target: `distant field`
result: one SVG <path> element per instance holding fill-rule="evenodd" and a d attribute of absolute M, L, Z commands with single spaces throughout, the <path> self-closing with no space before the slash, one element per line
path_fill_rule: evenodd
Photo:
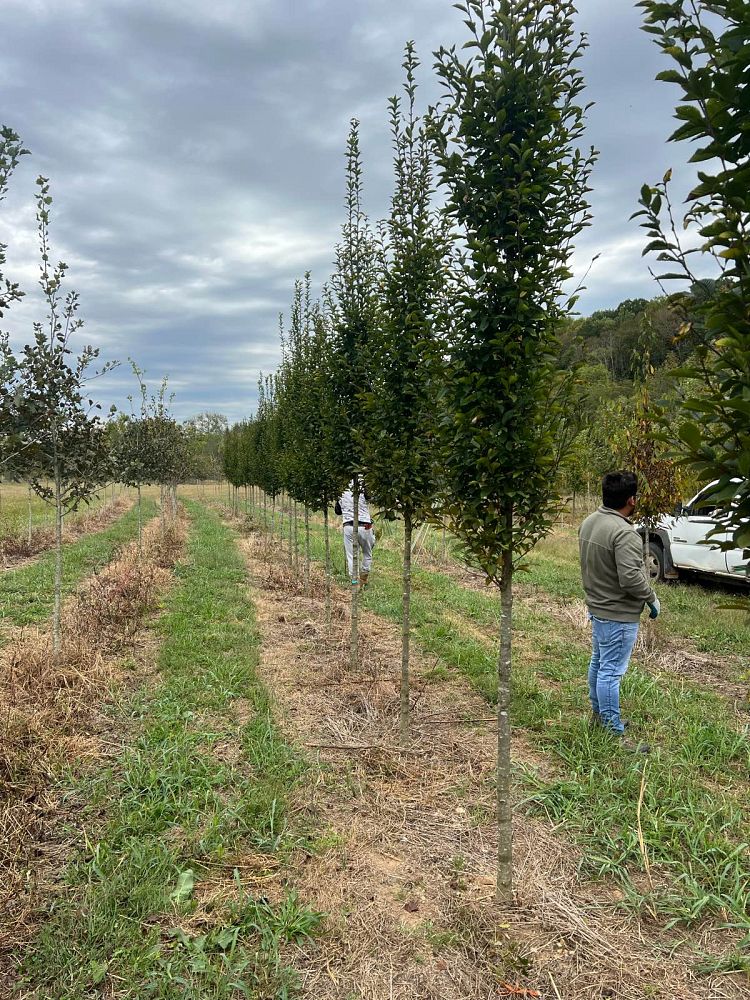
<path fill-rule="evenodd" d="M 32 529 L 55 523 L 53 509 L 35 494 L 30 495 L 26 485 L 14 483 L 0 483 L 0 538 L 24 533 L 28 531 L 30 516 Z M 97 509 L 107 502 L 112 500 L 112 487 L 107 487 L 94 496 L 88 505 L 83 505 L 73 516 L 77 518 L 85 518 L 89 512 Z M 123 497 L 131 494 L 135 497 L 135 492 L 123 486 L 116 485 L 114 491 L 115 497 Z"/>

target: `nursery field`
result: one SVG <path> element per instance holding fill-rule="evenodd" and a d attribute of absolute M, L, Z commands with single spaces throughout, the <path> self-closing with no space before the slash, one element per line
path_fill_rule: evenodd
<path fill-rule="evenodd" d="M 11 566 L 54 546 L 54 508 L 22 484 L 10 483 L 0 483 L 0 568 Z M 117 485 L 105 488 L 92 495 L 88 504 L 82 504 L 78 511 L 69 515 L 64 521 L 64 534 L 68 540 L 103 527 L 120 515 L 134 500 L 136 491 Z"/>
<path fill-rule="evenodd" d="M 750 996 L 750 737 L 750 616 L 718 608 L 730 594 L 698 584 L 660 587 L 664 615 L 644 631 L 622 692 L 633 735 L 653 746 L 649 757 L 625 753 L 588 721 L 586 680 L 589 634 L 580 594 L 574 528 L 561 527 L 539 546 L 515 585 L 513 720 L 515 900 L 501 909 L 494 899 L 497 596 L 461 559 L 454 540 L 430 529 L 415 536 L 412 609 L 414 647 L 410 740 L 399 743 L 401 532 L 398 522 L 379 523 L 373 571 L 362 601 L 358 671 L 349 667 L 349 598 L 340 534 L 332 526 L 333 588 L 326 614 L 323 521 L 312 518 L 310 587 L 306 595 L 303 526 L 290 544 L 290 514 L 249 505 L 232 510 L 221 486 L 184 487 L 177 516 L 159 514 L 154 496 L 144 498 L 140 547 L 135 507 L 129 506 L 109 524 L 65 543 L 64 652 L 55 659 L 48 645 L 52 584 L 47 553 L 0 575 L 2 681 L 0 697 L 0 994 L 42 1000 L 109 998 L 477 998 L 514 997 L 720 1000 Z"/>

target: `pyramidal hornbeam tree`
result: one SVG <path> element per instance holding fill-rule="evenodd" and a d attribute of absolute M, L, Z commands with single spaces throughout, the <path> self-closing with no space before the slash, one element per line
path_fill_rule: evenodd
<path fill-rule="evenodd" d="M 512 857 L 510 737 L 512 578 L 519 561 L 552 525 L 560 502 L 555 485 L 563 408 L 555 378 L 554 357 L 556 330 L 566 310 L 562 287 L 571 277 L 569 262 L 574 240 L 589 220 L 586 194 L 595 151 L 580 152 L 586 110 L 578 103 L 584 84 L 577 64 L 585 43 L 574 34 L 575 5 L 567 0 L 463 0 L 454 5 L 463 13 L 471 35 L 462 49 L 440 49 L 435 66 L 445 94 L 435 114 L 435 144 L 439 175 L 447 195 L 446 210 L 466 245 L 466 272 L 456 305 L 455 336 L 444 395 L 443 452 L 447 490 L 446 507 L 466 548 L 501 594 L 497 707 L 498 729 L 497 800 L 498 837 L 497 900 L 512 901 Z"/>
<path fill-rule="evenodd" d="M 367 483 L 380 506 L 399 512 L 404 522 L 400 728 L 402 739 L 407 738 L 409 722 L 409 655 L 412 530 L 432 515 L 438 487 L 436 472 L 437 389 L 442 375 L 442 345 L 438 331 L 446 285 L 449 244 L 444 223 L 432 206 L 434 190 L 429 142 L 415 109 L 418 59 L 412 42 L 407 43 L 405 55 L 405 103 L 397 96 L 390 101 L 390 118 L 394 156 L 395 185 L 389 216 L 383 225 L 382 290 L 381 317 L 369 346 L 371 388 L 365 396 L 367 431 L 362 443 L 367 470 Z"/>
<path fill-rule="evenodd" d="M 352 671 L 356 669 L 358 658 L 359 547 L 357 530 L 362 479 L 362 440 L 366 425 L 363 396 L 370 382 L 367 353 L 372 335 L 378 321 L 377 271 L 377 246 L 368 220 L 362 206 L 362 168 L 359 141 L 359 122 L 352 120 L 346 151 L 346 219 L 336 251 L 336 269 L 331 281 L 331 336 L 332 388 L 335 407 L 331 429 L 333 434 L 332 449 L 342 488 L 351 480 L 354 506 L 353 565 L 351 577 L 351 634 L 350 659 Z"/>

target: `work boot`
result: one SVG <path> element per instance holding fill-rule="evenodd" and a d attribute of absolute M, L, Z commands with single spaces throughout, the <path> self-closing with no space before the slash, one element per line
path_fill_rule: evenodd
<path fill-rule="evenodd" d="M 359 580 L 360 584 L 360 588 L 363 590 L 367 588 L 369 576 L 369 571 L 361 571 Z"/>
<path fill-rule="evenodd" d="M 599 714 L 592 711 L 589 716 L 588 722 L 589 728 L 594 729 L 598 727 L 604 727 L 604 723 L 602 718 Z M 627 730 L 630 725 L 630 720 L 622 720 L 623 727 Z"/>

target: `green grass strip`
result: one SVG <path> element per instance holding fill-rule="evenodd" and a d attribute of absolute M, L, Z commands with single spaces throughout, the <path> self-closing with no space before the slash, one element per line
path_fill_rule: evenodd
<path fill-rule="evenodd" d="M 92 779 L 82 791 L 90 802 L 91 818 L 101 813 L 107 818 L 66 873 L 66 889 L 53 904 L 25 971 L 25 984 L 42 1000 L 87 1000 L 103 989 L 124 1000 L 234 1000 L 238 997 L 295 996 L 296 977 L 281 958 L 282 948 L 311 934 L 320 918 L 289 892 L 275 905 L 249 894 L 232 881 L 233 859 L 247 852 L 269 856 L 269 869 L 302 845 L 308 851 L 316 846 L 304 830 L 291 829 L 287 815 L 287 799 L 305 771 L 305 764 L 280 737 L 271 719 L 268 696 L 256 675 L 259 642 L 244 564 L 231 531 L 199 505 L 188 504 L 193 521 L 187 560 L 177 568 L 178 579 L 157 626 L 164 641 L 159 656 L 162 685 L 129 705 L 129 713 L 141 719 L 141 735 L 116 766 Z M 189 920 L 199 902 L 201 878 L 218 870 L 227 880 L 226 892 L 202 925 L 191 930 Z M 239 726 L 232 702 L 244 698 L 251 718 Z"/>
<path fill-rule="evenodd" d="M 624 678 L 623 702 L 635 734 L 652 742 L 641 820 L 650 862 L 672 876 L 675 888 L 649 899 L 650 906 L 670 921 L 694 922 L 707 915 L 731 915 L 731 921 L 750 930 L 747 914 L 750 910 L 750 795 L 746 778 L 750 770 L 750 740 L 732 726 L 725 702 L 711 691 L 641 672 L 635 665 Z M 620 752 L 609 736 L 588 726 L 587 645 L 559 621 L 530 604 L 517 602 L 514 615 L 515 647 L 512 716 L 514 727 L 532 734 L 534 745 L 553 756 L 565 777 L 549 781 L 527 768 L 519 774 L 527 808 L 545 813 L 553 822 L 564 822 L 566 831 L 585 848 L 582 874 L 588 877 L 610 876 L 619 882 L 636 905 L 644 901 L 630 875 L 643 872 L 636 817 L 644 757 Z M 419 567 L 413 571 L 412 628 L 420 647 L 439 661 L 434 675 L 458 668 L 490 704 L 496 701 L 496 638 L 499 628 L 499 599 L 495 590 L 478 591 L 464 587 L 449 575 Z M 394 622 L 401 622 L 401 556 L 393 548 L 376 546 L 373 575 L 362 602 L 368 609 Z M 338 531 L 332 531 L 332 549 L 336 574 L 345 585 L 343 548 Z M 313 527 L 312 554 L 317 561 L 324 557 L 322 528 Z"/>
<path fill-rule="evenodd" d="M 48 551 L 23 568 L 6 571 L 0 575 L 0 622 L 18 626 L 27 626 L 44 622 L 51 615 L 54 596 L 54 552 Z M 137 537 L 138 525 L 138 510 L 134 507 L 103 531 L 87 534 L 63 547 L 63 596 L 70 594 L 82 579 L 100 569 L 110 561 L 117 549 Z M 144 522 L 156 514 L 156 506 L 152 500 L 143 500 L 142 517 Z"/>

